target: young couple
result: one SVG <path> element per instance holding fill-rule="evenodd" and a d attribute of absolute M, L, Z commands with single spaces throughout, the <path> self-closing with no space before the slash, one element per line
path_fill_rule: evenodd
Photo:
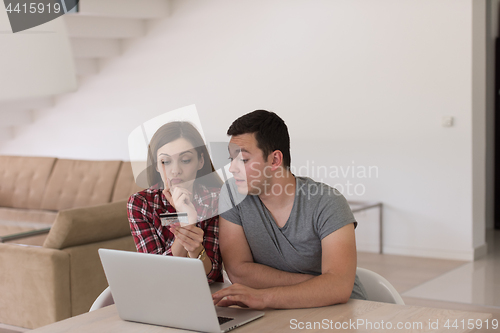
<path fill-rule="evenodd" d="M 290 171 L 290 141 L 287 127 L 282 119 L 272 112 L 257 110 L 235 120 L 226 133 L 230 136 L 229 153 L 231 162 L 229 170 L 234 176 L 224 185 L 215 172 L 203 140 L 197 130 L 188 122 L 173 122 L 160 127 L 150 142 L 148 158 L 148 179 L 151 187 L 131 196 L 128 203 L 128 213 L 131 231 L 138 251 L 150 253 L 196 258 L 202 260 L 209 282 L 222 282 L 222 261 L 233 285 L 213 294 L 214 304 L 221 306 L 239 305 L 256 309 L 316 307 L 348 302 L 349 298 L 366 299 L 364 289 L 356 275 L 356 251 L 354 230 L 357 224 L 344 197 L 335 189 L 306 177 L 294 176 Z M 168 212 L 186 212 L 190 223 L 181 225 L 177 223 L 163 228 L 159 215 Z"/>

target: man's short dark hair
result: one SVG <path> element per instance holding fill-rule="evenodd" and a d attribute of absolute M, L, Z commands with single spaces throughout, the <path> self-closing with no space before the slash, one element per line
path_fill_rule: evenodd
<path fill-rule="evenodd" d="M 265 159 L 267 162 L 267 156 L 275 150 L 280 150 L 283 155 L 283 166 L 289 168 L 291 163 L 290 148 L 290 140 L 288 130 L 286 124 L 278 115 L 273 112 L 262 110 L 256 110 L 240 117 L 232 123 L 227 132 L 228 135 L 233 136 L 255 133 L 255 137 L 257 142 L 257 147 L 262 150 Z"/>

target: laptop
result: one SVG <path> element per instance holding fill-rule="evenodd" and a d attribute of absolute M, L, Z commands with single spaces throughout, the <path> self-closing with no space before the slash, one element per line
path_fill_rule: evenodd
<path fill-rule="evenodd" d="M 202 262 L 196 259 L 105 249 L 99 249 L 99 254 L 120 318 L 124 320 L 190 330 L 209 332 L 226 332 L 263 316 L 265 312 L 239 308 L 214 306 L 209 286 Z"/>

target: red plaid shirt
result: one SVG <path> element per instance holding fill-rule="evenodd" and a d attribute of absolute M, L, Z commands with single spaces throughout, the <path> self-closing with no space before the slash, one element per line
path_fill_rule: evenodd
<path fill-rule="evenodd" d="M 149 188 L 132 195 L 129 199 L 127 207 L 129 223 L 132 235 L 138 252 L 166 255 L 172 255 L 171 247 L 174 241 L 175 237 L 167 228 L 162 226 L 159 214 L 170 212 L 175 212 L 175 208 L 168 202 L 161 189 Z M 217 214 L 219 189 L 209 189 L 200 184 L 195 184 L 195 189 L 193 195 L 193 204 L 198 214 L 196 225 L 204 230 L 204 239 L 203 243 L 207 256 L 212 260 L 212 269 L 207 276 L 209 283 L 216 282 L 223 282 L 222 273 L 222 261 L 219 248 L 219 229 L 218 224 L 219 218 Z"/>

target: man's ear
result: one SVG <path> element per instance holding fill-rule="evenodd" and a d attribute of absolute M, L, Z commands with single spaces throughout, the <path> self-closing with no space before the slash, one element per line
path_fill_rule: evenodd
<path fill-rule="evenodd" d="M 204 164 L 204 156 L 202 152 L 200 155 L 198 167 L 197 171 L 198 170 L 199 170 L 203 168 Z"/>
<path fill-rule="evenodd" d="M 281 151 L 280 150 L 276 150 L 272 152 L 270 157 L 272 158 L 272 164 L 271 162 L 272 169 L 270 170 L 275 170 L 283 164 L 283 155 Z"/>

